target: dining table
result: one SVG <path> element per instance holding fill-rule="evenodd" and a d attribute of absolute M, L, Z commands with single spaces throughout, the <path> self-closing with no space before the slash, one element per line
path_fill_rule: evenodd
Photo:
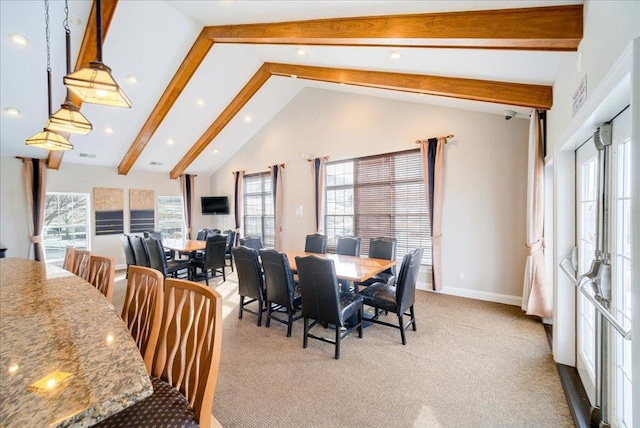
<path fill-rule="evenodd" d="M 361 282 L 396 265 L 396 260 L 390 260 L 370 258 L 366 256 L 356 256 L 340 255 L 332 253 L 323 254 L 300 251 L 285 251 L 291 267 L 292 271 L 296 271 L 296 266 L 295 257 L 315 256 L 321 258 L 333 260 L 337 278 L 350 281 Z"/>
<path fill-rule="evenodd" d="M 206 240 L 168 240 L 163 243 L 164 248 L 175 251 L 181 254 L 189 254 L 198 251 L 205 250 L 206 246 Z"/>
<path fill-rule="evenodd" d="M 41 262 L 17 258 L 0 258 L 0 426 L 14 427 L 46 427 L 88 426 L 108 417 L 151 395 L 153 388 L 141 355 L 128 329 L 109 301 L 87 281 L 63 269 Z"/>

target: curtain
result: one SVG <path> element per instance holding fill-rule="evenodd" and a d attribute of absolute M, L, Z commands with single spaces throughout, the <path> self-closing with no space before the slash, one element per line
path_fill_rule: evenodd
<path fill-rule="evenodd" d="M 283 204 L 283 176 L 284 164 L 270 166 L 271 175 L 272 191 L 274 207 L 274 224 L 275 246 L 275 251 L 281 251 L 281 238 L 282 226 Z"/>
<path fill-rule="evenodd" d="M 541 124 L 538 111 L 534 109 L 530 120 L 527 181 L 527 240 L 526 245 L 528 252 L 526 262 L 523 293 L 522 309 L 529 315 L 535 315 L 545 318 L 552 318 L 552 302 L 551 289 L 548 285 L 544 256 L 543 225 L 543 204 L 544 160 Z"/>
<path fill-rule="evenodd" d="M 244 238 L 243 217 L 243 193 L 244 171 L 237 171 L 233 172 L 235 184 L 234 193 L 234 208 L 235 222 L 236 240 L 239 240 L 240 236 Z"/>
<path fill-rule="evenodd" d="M 44 217 L 46 193 L 46 160 L 25 158 L 23 161 L 23 179 L 25 187 L 28 211 L 28 219 L 30 235 L 30 241 L 33 245 L 34 260 L 45 262 L 45 257 L 44 248 L 42 242 L 42 236 L 44 225 Z"/>
<path fill-rule="evenodd" d="M 431 234 L 432 254 L 432 288 L 435 292 L 441 290 L 442 286 L 441 254 L 442 232 L 442 215 L 444 192 L 444 180 L 445 176 L 444 155 L 444 148 L 446 144 L 446 137 L 439 137 L 419 141 L 422 160 L 425 194 L 429 216 Z"/>
<path fill-rule="evenodd" d="M 193 203 L 195 183 L 195 175 L 183 174 L 181 177 L 182 186 L 183 208 L 184 219 L 186 228 L 186 238 L 191 240 L 191 236 L 193 221 Z"/>
<path fill-rule="evenodd" d="M 322 158 L 315 158 L 312 162 L 312 175 L 314 183 L 314 198 L 315 220 L 316 233 L 320 234 L 324 233 L 325 197 L 325 166 L 328 159 L 326 156 Z"/>

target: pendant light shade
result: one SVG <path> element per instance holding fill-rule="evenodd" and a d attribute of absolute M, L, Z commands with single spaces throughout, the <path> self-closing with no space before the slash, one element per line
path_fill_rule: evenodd
<path fill-rule="evenodd" d="M 25 144 L 28 146 L 37 147 L 53 151 L 60 150 L 72 150 L 74 147 L 65 137 L 55 132 L 53 132 L 45 128 L 43 131 L 38 133 L 26 140 Z"/>
<path fill-rule="evenodd" d="M 81 69 L 69 75 L 64 77 L 64 84 L 84 102 L 89 103 L 120 107 L 131 107 L 130 101 L 116 82 L 111 75 L 111 69 L 99 61 L 89 63 L 89 67 Z"/>
<path fill-rule="evenodd" d="M 69 102 L 65 102 L 58 111 L 51 115 L 47 123 L 46 128 L 50 130 L 77 134 L 86 135 L 92 131 L 92 125 L 80 111 L 78 107 Z"/>

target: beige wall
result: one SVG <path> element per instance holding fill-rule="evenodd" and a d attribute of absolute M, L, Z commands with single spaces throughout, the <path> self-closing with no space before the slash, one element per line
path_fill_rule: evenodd
<path fill-rule="evenodd" d="M 415 139 L 454 133 L 456 138 L 447 147 L 447 164 L 443 230 L 443 282 L 446 292 L 519 305 L 524 269 L 526 167 L 528 120 L 518 119 L 507 121 L 501 116 L 307 88 L 282 109 L 280 113 L 211 177 L 211 193 L 233 196 L 233 171 L 244 170 L 248 173 L 266 171 L 269 164 L 285 163 L 283 247 L 290 249 L 302 249 L 305 235 L 314 231 L 310 164 L 301 159 L 301 153 L 310 153 L 316 156 L 328 156 L 333 160 L 416 148 Z M 215 220 L 220 229 L 233 227 L 233 215 Z M 298 218 L 295 214 L 297 206 L 303 206 L 304 218 Z M 420 281 L 425 282 L 428 276 L 423 272 Z M 464 280 L 459 279 L 459 272 L 464 272 Z"/>

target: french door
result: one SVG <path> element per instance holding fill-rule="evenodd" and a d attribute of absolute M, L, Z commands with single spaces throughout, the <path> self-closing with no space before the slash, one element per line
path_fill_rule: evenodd
<path fill-rule="evenodd" d="M 631 216 L 631 178 L 630 109 L 625 109 L 612 120 L 612 140 L 608 166 L 610 183 L 608 195 L 609 219 L 608 232 L 602 235 L 608 238 L 609 259 L 611 266 L 611 294 L 610 311 L 619 323 L 627 330 L 631 328 Z M 611 327 L 606 345 L 599 343 L 596 326 L 596 310 L 582 293 L 577 293 L 576 306 L 576 364 L 579 374 L 592 405 L 598 404 L 596 397 L 597 387 L 603 387 L 596 384 L 597 356 L 603 348 L 607 383 L 604 387 L 607 403 L 606 420 L 614 427 L 632 427 L 631 384 L 631 340 L 626 340 Z M 603 219 L 598 217 L 598 187 L 600 166 L 594 140 L 591 138 L 576 151 L 576 205 L 578 261 L 578 276 L 588 271 L 595 256 L 598 224 Z"/>

